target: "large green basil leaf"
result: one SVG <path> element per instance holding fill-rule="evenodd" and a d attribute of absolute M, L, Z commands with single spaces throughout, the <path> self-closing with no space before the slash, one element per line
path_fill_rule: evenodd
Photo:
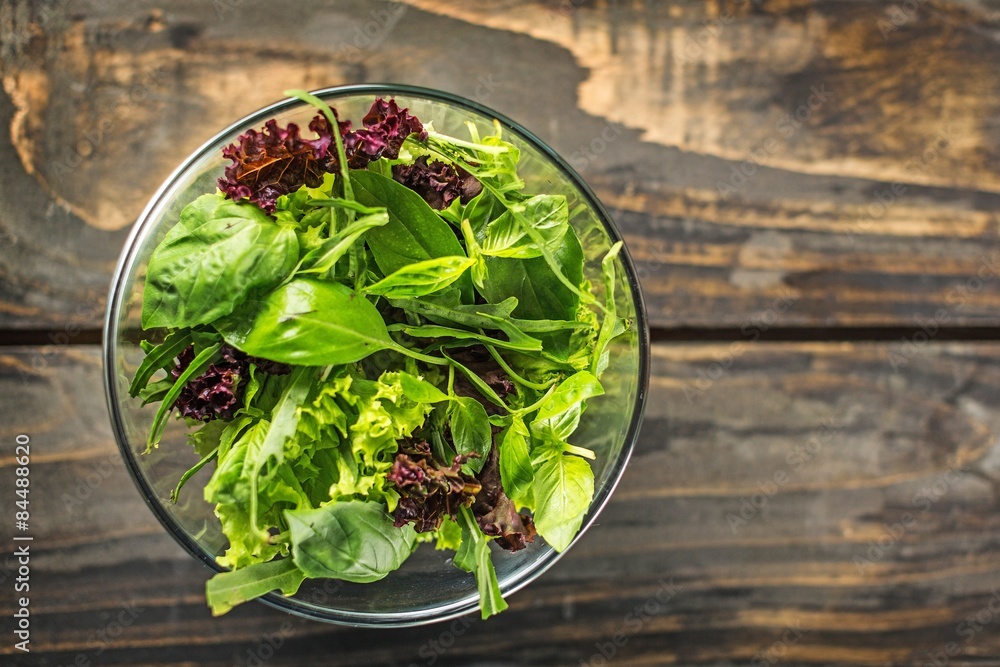
<path fill-rule="evenodd" d="M 578 531 L 592 500 L 594 491 L 594 474 L 588 462 L 578 456 L 559 453 L 555 453 L 541 464 L 534 472 L 533 494 L 536 505 L 534 516 L 537 531 L 556 551 L 561 552 L 567 548 Z"/>
<path fill-rule="evenodd" d="M 316 509 L 285 511 L 290 531 L 293 559 L 300 570 L 312 578 L 336 578 L 358 583 L 367 583 L 381 579 L 401 565 L 413 550 L 416 534 L 410 524 L 400 528 L 394 527 L 392 518 L 380 503 L 356 501 L 340 501 Z"/>
<path fill-rule="evenodd" d="M 465 252 L 454 231 L 416 192 L 393 180 L 372 172 L 361 170 L 351 172 L 351 181 L 356 200 L 364 205 L 372 207 L 385 207 L 389 216 L 388 224 L 368 230 L 366 240 L 376 264 L 384 275 L 388 275 L 410 264 L 445 256 L 465 256 Z M 465 274 L 457 282 L 465 300 L 472 302 L 472 286 L 471 277 Z"/>
<path fill-rule="evenodd" d="M 263 300 L 247 304 L 231 316 L 217 322 L 216 326 L 227 342 L 250 355 L 290 364 L 313 366 L 336 365 L 355 362 L 377 351 L 394 345 L 388 333 L 383 317 L 367 299 L 342 284 L 308 279 L 294 279 L 265 296 Z"/>
<path fill-rule="evenodd" d="M 525 259 L 502 257 L 484 257 L 487 274 L 481 293 L 489 303 L 499 303 L 512 296 L 519 301 L 512 315 L 526 319 L 553 319 L 574 320 L 579 297 L 562 283 L 546 262 L 544 257 Z M 564 275 L 576 285 L 582 284 L 584 255 L 581 246 L 572 228 L 568 228 L 553 253 Z"/>
<path fill-rule="evenodd" d="M 178 222 L 156 248 L 150 258 L 143 296 L 142 322 L 143 328 L 164 327 L 188 327 L 211 322 L 230 313 L 245 300 L 251 291 L 270 288 L 281 282 L 293 269 L 298 259 L 298 241 L 293 227 L 277 225 L 257 206 L 228 200 L 219 195 L 209 194 L 200 197 L 185 207 Z"/>

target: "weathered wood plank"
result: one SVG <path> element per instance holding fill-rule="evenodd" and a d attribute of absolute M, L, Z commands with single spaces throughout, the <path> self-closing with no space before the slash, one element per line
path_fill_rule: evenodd
<path fill-rule="evenodd" d="M 355 630 L 302 621 L 260 605 L 246 605 L 219 619 L 211 618 L 202 599 L 207 570 L 184 553 L 154 521 L 120 463 L 105 420 L 97 349 L 80 347 L 50 351 L 44 367 L 30 360 L 42 350 L 15 347 L 0 354 L 0 438 L 9 443 L 21 432 L 32 438 L 32 661 L 21 661 L 8 642 L 0 647 L 4 664 L 71 664 L 81 655 L 92 664 L 207 665 L 255 664 L 254 655 L 272 665 L 558 665 L 601 664 L 602 650 L 621 664 L 729 664 L 756 661 L 796 664 L 924 664 L 954 642 L 958 652 L 949 664 L 967 664 L 1000 651 L 994 596 L 1000 584 L 1000 522 L 996 511 L 1000 473 L 1000 343 L 929 345 L 759 343 L 742 349 L 721 345 L 655 345 L 648 413 L 632 463 L 600 521 L 550 572 L 510 599 L 511 609 L 488 623 L 477 620 L 392 631 Z M 3 548 L 4 615 L 12 610 L 10 546 Z M 7 446 L 0 460 L 1 488 L 10 488 L 13 463 Z M 10 545 L 10 525 L 0 535 Z"/>
<path fill-rule="evenodd" d="M 153 3 L 3 0 L 0 6 L 0 237 L 0 325 L 70 334 L 79 325 L 97 328 L 108 279 L 128 225 L 173 166 L 223 124 L 281 96 L 285 88 L 390 80 L 436 87 L 479 100 L 521 121 L 571 160 L 611 208 L 637 259 L 654 326 L 749 327 L 784 303 L 771 326 L 906 325 L 933 319 L 948 325 L 1000 323 L 1000 218 L 1000 125 L 998 11 L 983 3 L 943 2 L 902 15 L 899 3 L 699 2 L 510 2 L 498 8 L 448 0 L 411 0 L 405 4 L 306 2 L 298 12 L 283 12 L 260 2 L 174 2 L 166 12 Z"/>

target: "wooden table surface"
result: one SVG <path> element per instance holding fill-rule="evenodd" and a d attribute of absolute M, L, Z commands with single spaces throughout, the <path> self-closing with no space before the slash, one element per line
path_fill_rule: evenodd
<path fill-rule="evenodd" d="M 806 1 L 802 0 L 550 0 L 361 2 L 1 0 L 0 22 L 0 443 L 2 665 L 731 665 L 735 664 L 1000 665 L 1000 50 L 1000 4 L 995 0 Z M 632 463 L 600 520 L 556 566 L 511 600 L 502 616 L 399 630 L 359 630 L 300 620 L 256 603 L 214 619 L 204 604 L 203 587 L 210 573 L 169 538 L 138 495 L 113 443 L 102 392 L 99 342 L 106 291 L 130 224 L 169 171 L 220 126 L 280 97 L 285 88 L 386 81 L 419 84 L 471 97 L 518 120 L 571 160 L 612 212 L 639 267 L 654 339 L 648 409 Z M 15 650 L 14 446 L 19 433 L 31 438 L 30 655 Z"/>

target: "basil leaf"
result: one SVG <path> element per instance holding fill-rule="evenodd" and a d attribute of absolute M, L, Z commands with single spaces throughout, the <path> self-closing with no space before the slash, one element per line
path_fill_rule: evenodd
<path fill-rule="evenodd" d="M 211 322 L 230 313 L 245 300 L 251 291 L 270 288 L 278 284 L 291 272 L 298 258 L 298 241 L 293 227 L 277 225 L 258 206 L 233 202 L 214 194 L 200 197 L 186 206 L 181 214 L 179 223 L 173 227 L 153 252 L 149 262 L 143 295 L 142 326 L 147 329 L 157 327 L 188 327 Z"/>
<path fill-rule="evenodd" d="M 484 465 L 492 444 L 492 433 L 488 416 L 482 404 L 473 397 L 453 397 L 448 409 L 449 425 L 456 452 L 461 455 L 477 454 L 477 458 L 472 458 L 462 466 L 467 472 L 478 473 Z"/>
<path fill-rule="evenodd" d="M 364 292 L 395 298 L 424 296 L 441 290 L 458 280 L 476 262 L 464 256 L 446 256 L 409 264 L 397 270 L 378 282 L 364 288 Z"/>
<path fill-rule="evenodd" d="M 488 225 L 483 236 L 479 241 L 482 253 L 487 256 L 527 259 L 542 256 L 542 249 L 531 241 L 523 224 L 525 220 L 538 232 L 546 245 L 554 247 L 555 243 L 559 242 L 569 227 L 568 207 L 565 197 L 560 195 L 536 195 L 524 203 L 514 205 L 522 208 L 523 219 L 519 221 L 512 211 L 506 212 Z"/>
<path fill-rule="evenodd" d="M 384 275 L 388 275 L 410 264 L 443 256 L 465 256 L 465 252 L 454 231 L 416 192 L 393 180 L 372 172 L 361 170 L 350 173 L 356 200 L 369 207 L 385 207 L 389 216 L 389 224 L 369 230 L 366 239 L 376 264 Z M 458 282 L 465 300 L 472 301 L 472 278 L 463 275 Z"/>
<path fill-rule="evenodd" d="M 516 506 L 532 508 L 534 504 L 532 487 L 534 478 L 526 436 L 528 431 L 520 419 L 515 418 L 511 426 L 505 431 L 499 447 L 500 465 L 500 471 L 503 489 Z"/>
<path fill-rule="evenodd" d="M 250 565 L 233 571 L 218 573 L 206 582 L 206 598 L 214 616 L 225 614 L 235 606 L 266 594 L 274 590 L 280 590 L 285 596 L 295 594 L 305 577 L 304 573 L 296 567 L 291 558 L 284 559 Z"/>
<path fill-rule="evenodd" d="M 413 550 L 416 534 L 410 525 L 399 528 L 394 527 L 392 518 L 380 503 L 355 501 L 339 501 L 315 509 L 286 511 L 285 515 L 290 529 L 293 560 L 306 576 L 333 578 L 359 583 L 367 583 L 381 579 L 401 565 Z"/>
<path fill-rule="evenodd" d="M 577 428 L 586 400 L 592 397 L 602 395 L 604 390 L 599 380 L 588 371 L 579 371 L 561 382 L 553 393 L 540 405 L 531 429 L 537 436 L 548 440 L 561 441 L 566 440 Z"/>
<path fill-rule="evenodd" d="M 512 296 L 518 299 L 518 304 L 513 313 L 516 317 L 539 320 L 552 318 L 574 320 L 579 299 L 573 291 L 566 287 L 548 265 L 544 257 L 525 259 L 498 257 L 484 257 L 488 277 L 480 291 L 487 301 L 496 304 Z M 571 228 L 566 231 L 561 244 L 552 252 L 566 278 L 578 285 L 582 283 L 584 254 L 578 239 Z"/>
<path fill-rule="evenodd" d="M 302 268 L 300 273 L 305 274 L 311 273 L 322 274 L 330 270 L 368 230 L 388 224 L 388 215 L 383 211 L 379 211 L 353 221 L 342 230 L 305 255 L 299 263 Z"/>
<path fill-rule="evenodd" d="M 364 358 L 376 351 L 394 346 L 382 316 L 368 300 L 342 284 L 308 279 L 294 279 L 270 293 L 261 302 L 250 304 L 215 325 L 226 341 L 250 355 L 294 365 L 321 366 L 351 363 Z"/>
<path fill-rule="evenodd" d="M 533 492 L 536 505 L 534 516 L 537 531 L 556 551 L 561 552 L 568 547 L 579 530 L 593 497 L 594 487 L 593 471 L 588 463 L 578 456 L 557 453 L 544 461 L 534 472 Z"/>
<path fill-rule="evenodd" d="M 464 219 L 468 219 L 473 230 L 478 234 L 484 229 L 487 224 L 506 212 L 506 207 L 489 190 L 484 190 L 478 195 L 472 199 L 466 207 L 464 213 Z"/>

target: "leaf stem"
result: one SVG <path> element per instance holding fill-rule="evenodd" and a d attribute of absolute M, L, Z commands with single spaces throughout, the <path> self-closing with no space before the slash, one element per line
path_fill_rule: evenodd
<path fill-rule="evenodd" d="M 350 181 L 348 165 L 343 140 L 340 133 L 339 123 L 336 113 L 321 99 L 303 89 L 291 89 L 284 92 L 288 96 L 296 98 L 317 108 L 324 114 L 330 124 L 336 147 L 340 171 L 343 181 L 344 194 L 346 199 L 353 200 L 354 196 Z"/>
<path fill-rule="evenodd" d="M 180 490 L 188 480 L 210 461 L 216 457 L 220 446 L 216 446 L 213 450 L 192 467 L 183 474 L 175 488 L 172 492 L 170 498 L 170 503 L 176 503 Z"/>

